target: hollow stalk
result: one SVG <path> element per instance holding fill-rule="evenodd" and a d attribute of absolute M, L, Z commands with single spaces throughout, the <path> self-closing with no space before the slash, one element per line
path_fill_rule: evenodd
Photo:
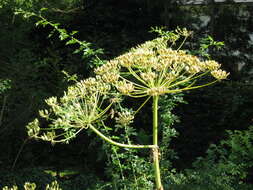
<path fill-rule="evenodd" d="M 157 147 L 152 149 L 153 155 L 153 162 L 155 175 L 156 189 L 157 190 L 163 190 L 160 173 L 159 158 L 158 138 L 158 102 L 159 96 L 153 96 L 153 130 L 153 145 L 154 145 Z"/>

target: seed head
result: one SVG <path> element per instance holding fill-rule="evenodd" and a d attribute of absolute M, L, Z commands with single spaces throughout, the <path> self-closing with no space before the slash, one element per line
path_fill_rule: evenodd
<path fill-rule="evenodd" d="M 124 81 L 119 81 L 116 86 L 119 91 L 123 94 L 125 95 L 129 95 L 130 93 L 134 91 L 134 85 L 132 83 L 128 82 L 127 83 L 124 79 Z"/>
<path fill-rule="evenodd" d="M 228 73 L 224 71 L 219 69 L 220 70 L 215 70 L 211 72 L 212 76 L 219 80 L 222 80 L 227 78 L 229 74 L 230 73 Z"/>
<path fill-rule="evenodd" d="M 118 113 L 118 117 L 116 117 L 116 122 L 124 126 L 128 125 L 133 122 L 134 116 L 132 112 L 128 111 L 126 111 Z"/>

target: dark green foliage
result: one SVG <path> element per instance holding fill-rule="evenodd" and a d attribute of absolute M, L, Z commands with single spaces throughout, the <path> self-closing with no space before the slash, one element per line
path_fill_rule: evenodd
<path fill-rule="evenodd" d="M 176 106 L 180 105 L 181 104 L 186 104 L 186 101 L 183 100 L 183 94 L 178 94 L 176 95 L 167 95 L 162 98 L 160 102 L 161 102 L 161 109 L 159 110 L 161 115 L 160 121 L 161 123 L 160 127 L 162 140 L 161 143 L 161 147 L 160 149 L 162 158 L 161 163 L 162 164 L 164 168 L 163 174 L 164 176 L 168 175 L 165 173 L 170 172 L 170 171 L 173 167 L 173 161 L 174 161 L 179 158 L 178 157 L 177 153 L 171 146 L 171 141 L 176 137 L 179 135 L 174 126 L 176 123 L 180 123 L 180 120 L 179 116 L 178 116 L 173 113 Z"/>
<path fill-rule="evenodd" d="M 190 104 L 186 105 L 181 105 L 176 108 L 176 113 L 180 113 L 184 115 L 181 119 L 181 123 L 175 127 L 180 134 L 179 138 L 175 139 L 173 142 L 173 148 L 175 145 L 176 152 L 178 152 L 180 159 L 184 160 L 184 163 L 180 160 L 176 161 L 176 166 L 184 168 L 188 167 L 195 158 L 202 155 L 208 147 L 210 143 L 216 143 L 223 139 L 225 134 L 225 130 L 246 129 L 252 122 L 252 109 L 253 101 L 252 103 L 253 96 L 251 92 L 253 89 L 251 85 L 244 84 L 240 82 L 231 82 L 233 81 L 203 89 L 196 91 L 185 95 L 185 100 Z"/>
<path fill-rule="evenodd" d="M 207 151 L 207 156 L 198 158 L 193 165 L 194 168 L 185 170 L 184 174 L 176 173 L 169 176 L 168 179 L 170 183 L 175 184 L 173 189 L 184 189 L 189 190 L 196 189 L 203 190 L 201 189 L 212 190 L 235 190 L 239 189 L 244 190 L 252 189 L 252 184 L 245 184 L 245 182 L 252 179 L 252 174 L 251 174 L 253 163 L 252 141 L 253 139 L 253 129 L 251 126 L 249 129 L 242 131 L 228 131 L 228 137 L 226 140 L 222 140 L 218 145 L 211 145 Z"/>
<path fill-rule="evenodd" d="M 1 172 L 1 176 L 0 177 L 1 181 L 0 184 L 0 188 L 7 186 L 17 185 L 19 188 L 23 187 L 23 185 L 24 183 L 29 181 L 32 182 L 36 182 L 38 188 L 42 188 L 46 183 L 50 183 L 54 178 L 43 171 L 43 169 L 37 168 L 28 168 L 30 169 L 26 169 L 14 172 L 6 171 Z"/>
<path fill-rule="evenodd" d="M 94 175 L 89 171 L 83 171 L 81 172 L 74 169 L 70 169 L 69 171 L 57 171 L 49 169 L 43 168 L 26 168 L 28 169 L 18 170 L 14 172 L 7 171 L 9 172 L 1 172 L 0 179 L 0 186 L 1 190 L 3 186 L 11 186 L 15 184 L 19 189 L 23 189 L 23 185 L 27 182 L 31 182 L 36 184 L 37 189 L 45 189 L 46 185 L 51 183 L 52 181 L 57 180 L 62 190 L 72 190 L 70 189 L 76 190 L 87 189 L 91 187 L 91 184 L 103 184 L 101 180 L 100 182 L 95 175 Z"/>

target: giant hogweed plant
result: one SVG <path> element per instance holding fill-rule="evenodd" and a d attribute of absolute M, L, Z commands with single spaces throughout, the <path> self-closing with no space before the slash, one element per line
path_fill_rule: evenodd
<path fill-rule="evenodd" d="M 159 124 L 158 119 L 159 99 L 162 95 L 180 93 L 189 90 L 200 88 L 213 84 L 221 80 L 226 79 L 229 73 L 220 69 L 221 65 L 213 60 L 203 60 L 181 49 L 184 43 L 191 33 L 185 29 L 178 29 L 173 32 L 166 33 L 169 35 L 162 35 L 154 40 L 148 41 L 109 61 L 95 69 L 95 76 L 78 82 L 69 88 L 61 98 L 53 97 L 45 100 L 49 107 L 48 109 L 39 111 L 40 119 L 36 119 L 27 125 L 28 135 L 32 137 L 53 143 L 67 143 L 81 132 L 85 130 L 90 130 L 97 134 L 103 140 L 114 146 L 131 149 L 150 149 L 152 153 L 152 158 L 156 188 L 158 190 L 163 190 L 159 164 L 160 158 L 158 131 Z M 126 127 L 130 125 L 141 108 L 150 100 L 152 101 L 152 142 L 149 144 L 133 144 L 130 140 L 125 143 L 104 132 L 110 128 L 107 124 L 119 124 Z M 120 107 L 123 99 L 127 96 L 131 98 L 146 98 L 137 110 L 133 111 L 127 109 L 123 109 L 112 115 L 111 112 L 115 106 Z M 209 82 L 202 83 L 198 80 L 206 76 L 209 78 Z M 181 41 L 180 45 L 176 46 L 178 41 Z M 115 122 L 109 121 L 113 119 Z"/>

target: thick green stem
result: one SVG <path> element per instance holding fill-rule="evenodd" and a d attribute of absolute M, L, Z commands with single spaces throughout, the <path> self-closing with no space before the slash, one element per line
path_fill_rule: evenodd
<path fill-rule="evenodd" d="M 163 190 L 160 173 L 159 160 L 159 156 L 158 139 L 158 102 L 159 96 L 154 96 L 153 99 L 153 145 L 154 145 L 157 147 L 152 149 L 153 153 L 153 157 L 155 176 L 156 186 L 156 190 Z"/>
<path fill-rule="evenodd" d="M 155 145 L 140 145 L 124 144 L 116 142 L 111 139 L 107 137 L 99 131 L 92 125 L 89 125 L 89 128 L 92 130 L 99 136 L 104 140 L 109 143 L 113 145 L 125 148 L 146 148 L 157 149 L 157 146 Z"/>

